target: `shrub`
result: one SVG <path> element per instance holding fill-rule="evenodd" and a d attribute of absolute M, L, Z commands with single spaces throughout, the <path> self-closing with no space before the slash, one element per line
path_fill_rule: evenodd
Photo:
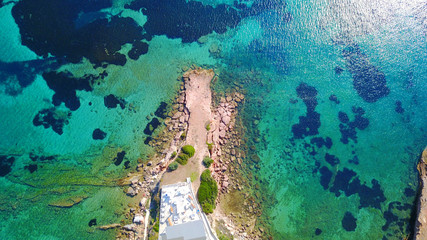
<path fill-rule="evenodd" d="M 206 156 L 203 160 L 203 163 L 206 168 L 209 168 L 213 162 L 213 161 L 210 157 Z"/>
<path fill-rule="evenodd" d="M 189 145 L 184 145 L 186 146 L 183 146 L 181 150 L 182 150 L 183 153 L 187 154 L 190 158 L 194 156 L 195 152 L 195 150 L 193 146 Z"/>
<path fill-rule="evenodd" d="M 184 165 L 186 165 L 188 161 L 189 157 L 187 154 L 182 153 L 180 154 L 179 154 L 176 160 L 179 164 Z"/>
<path fill-rule="evenodd" d="M 168 168 L 170 171 L 175 171 L 178 167 L 179 166 L 177 162 L 175 161 L 171 163 Z"/>
<path fill-rule="evenodd" d="M 207 143 L 208 149 L 211 154 L 212 154 L 213 147 L 213 143 Z"/>
<path fill-rule="evenodd" d="M 180 137 L 181 140 L 185 140 L 186 138 L 186 134 L 187 133 L 183 132 Z"/>
<path fill-rule="evenodd" d="M 211 127 L 209 122 L 206 126 L 206 130 L 209 131 L 210 131 Z"/>
<path fill-rule="evenodd" d="M 218 187 L 216 181 L 212 178 L 211 173 L 207 168 L 201 175 L 201 183 L 197 194 L 198 200 L 202 207 L 202 210 L 206 213 L 212 213 L 214 208 L 215 208 L 215 203 L 218 193 Z"/>
<path fill-rule="evenodd" d="M 159 232 L 159 221 L 158 221 L 154 224 L 153 229 L 155 232 Z"/>
<path fill-rule="evenodd" d="M 175 157 L 177 156 L 177 152 L 175 151 L 171 154 L 170 159 L 176 158 Z"/>

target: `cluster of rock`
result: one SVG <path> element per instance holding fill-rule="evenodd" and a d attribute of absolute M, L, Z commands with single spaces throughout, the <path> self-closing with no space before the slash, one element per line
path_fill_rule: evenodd
<path fill-rule="evenodd" d="M 207 139 L 208 143 L 212 143 L 211 158 L 215 160 L 212 165 L 213 175 L 219 186 L 220 193 L 225 193 L 230 185 L 229 177 L 226 173 L 230 161 L 236 161 L 240 154 L 233 148 L 224 148 L 227 143 L 232 137 L 235 124 L 235 117 L 237 114 L 237 110 L 238 104 L 244 101 L 244 95 L 238 92 L 233 92 L 220 99 L 220 101 L 214 112 L 214 116 L 211 125 L 211 129 L 208 133 Z M 224 154 L 229 154 L 232 156 L 224 161 Z M 236 142 L 236 146 L 240 146 L 240 142 Z"/>

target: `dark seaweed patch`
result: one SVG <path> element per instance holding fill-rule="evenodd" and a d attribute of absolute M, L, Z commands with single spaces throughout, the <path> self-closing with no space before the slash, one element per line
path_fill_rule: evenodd
<path fill-rule="evenodd" d="M 412 189 L 408 187 L 406 189 L 405 187 L 404 193 L 406 197 L 411 197 L 415 196 L 416 192 Z"/>
<path fill-rule="evenodd" d="M 400 101 L 396 101 L 395 104 L 395 112 L 399 113 L 400 114 L 404 113 L 405 110 L 404 109 L 402 106 L 402 102 Z"/>
<path fill-rule="evenodd" d="M 298 97 L 302 99 L 306 106 L 307 110 L 306 116 L 299 116 L 299 123 L 292 126 L 292 130 L 294 137 L 300 139 L 306 136 L 312 136 L 318 134 L 318 129 L 321 125 L 320 120 L 320 114 L 315 111 L 317 104 L 317 91 L 314 87 L 310 86 L 305 83 L 301 83 L 296 89 Z"/>
<path fill-rule="evenodd" d="M 30 154 L 29 152 L 29 157 L 32 161 L 36 162 L 37 161 L 41 162 L 46 161 L 51 161 L 55 159 L 55 156 L 39 156 L 31 152 Z"/>
<path fill-rule="evenodd" d="M 63 133 L 63 127 L 68 124 L 68 120 L 71 116 L 71 112 L 66 112 L 52 108 L 48 108 L 50 109 L 46 109 L 40 110 L 33 120 L 33 125 L 36 126 L 42 126 L 47 129 L 47 128 L 51 127 L 53 131 L 60 135 L 64 134 Z"/>
<path fill-rule="evenodd" d="M 3 177 L 7 175 L 7 174 L 11 172 L 13 163 L 14 163 L 15 159 L 14 157 L 9 157 L 4 155 L 0 155 L 0 177 Z"/>
<path fill-rule="evenodd" d="M 358 165 L 359 164 L 359 160 L 357 156 L 355 156 L 351 159 L 347 161 L 350 163 L 354 163 L 352 164 Z"/>
<path fill-rule="evenodd" d="M 319 148 L 326 146 L 326 148 L 330 149 L 332 146 L 333 145 L 332 140 L 330 137 L 326 137 L 324 140 L 322 137 L 315 137 L 310 140 L 311 145 L 312 144 L 314 144 Z"/>
<path fill-rule="evenodd" d="M 88 224 L 89 227 L 96 226 L 97 224 L 97 222 L 96 217 L 95 219 L 91 219 Z"/>
<path fill-rule="evenodd" d="M 167 107 L 168 106 L 167 103 L 163 102 L 162 101 L 160 105 L 155 112 L 155 115 L 160 118 L 164 119 L 168 116 Z"/>
<path fill-rule="evenodd" d="M 327 189 L 331 180 L 333 174 L 326 166 L 322 166 L 324 167 L 320 168 L 320 175 L 321 173 L 320 183 L 325 190 Z"/>
<path fill-rule="evenodd" d="M 106 137 L 107 133 L 98 128 L 94 130 L 92 134 L 92 138 L 95 140 L 102 140 Z"/>
<path fill-rule="evenodd" d="M 360 49 L 358 45 L 347 46 L 347 47 L 341 52 L 346 61 L 346 66 L 349 71 L 353 77 L 353 85 L 360 97 L 366 101 L 371 103 L 375 102 L 381 98 L 387 96 L 390 91 L 386 84 L 386 79 L 384 73 L 379 70 L 375 66 L 370 63 L 368 58 L 365 54 L 361 53 Z"/>
<path fill-rule="evenodd" d="M 60 105 L 62 101 L 68 109 L 69 108 L 72 112 L 76 110 L 80 107 L 80 102 L 76 94 L 76 90 L 92 91 L 93 89 L 91 85 L 99 77 L 94 75 L 86 75 L 81 78 L 74 78 L 70 73 L 64 72 L 47 72 L 43 73 L 43 77 L 50 89 L 56 91 L 52 98 L 52 103 L 56 106 Z"/>
<path fill-rule="evenodd" d="M 341 191 L 345 192 L 348 191 L 351 179 L 356 176 L 356 172 L 353 171 L 347 168 L 344 168 L 343 171 L 338 171 L 335 177 L 334 183 L 330 189 L 330 192 L 334 192 L 337 197 L 341 195 Z"/>
<path fill-rule="evenodd" d="M 369 187 L 365 184 L 361 184 L 360 180 L 357 176 L 356 172 L 346 168 L 344 168 L 343 171 L 338 171 L 335 177 L 334 182 L 332 186 L 329 190 L 334 193 L 337 197 L 341 195 L 341 192 L 344 192 L 346 196 L 350 196 L 354 194 L 358 194 L 360 199 L 360 208 L 367 207 L 371 207 L 381 209 L 381 203 L 385 201 L 386 199 L 380 185 L 378 181 L 374 179 L 371 180 L 372 187 Z"/>
<path fill-rule="evenodd" d="M 116 108 L 118 104 L 121 108 L 122 109 L 126 108 L 125 107 L 126 101 L 124 99 L 114 96 L 116 95 L 111 94 L 104 97 L 104 104 L 108 109 L 115 108 Z"/>
<path fill-rule="evenodd" d="M 204 5 L 200 2 L 196 1 L 177 0 L 173 1 L 161 0 L 154 1 L 148 0 L 136 0 L 125 7 L 135 10 L 141 10 L 143 14 L 147 16 L 147 21 L 144 28 L 148 35 L 165 35 L 170 38 L 182 38 L 182 42 L 192 42 L 197 41 L 197 39 L 214 31 L 220 34 L 224 33 L 229 28 L 234 28 L 239 23 L 241 19 L 240 15 L 236 9 L 230 6 L 223 4 L 217 5 L 215 8 L 208 5 Z"/>
<path fill-rule="evenodd" d="M 321 234 L 322 232 L 322 230 L 318 228 L 316 228 L 315 231 L 315 235 L 317 236 Z"/>
<path fill-rule="evenodd" d="M 350 138 L 351 139 L 357 143 L 357 134 L 356 129 L 362 130 L 366 129 L 369 125 L 369 120 L 363 116 L 365 113 L 364 109 L 360 107 L 356 107 L 352 106 L 352 111 L 355 115 L 354 120 L 350 122 L 347 114 L 341 111 L 338 113 L 338 117 L 341 123 L 340 122 L 339 127 L 341 134 L 341 136 L 340 141 L 345 144 L 348 144 Z"/>
<path fill-rule="evenodd" d="M 37 75 L 51 68 L 55 68 L 59 66 L 59 61 L 55 61 L 54 58 L 49 58 L 45 59 L 40 59 L 27 61 L 17 62 L 4 62 L 0 61 L 0 84 L 5 86 L 5 93 L 12 96 L 15 96 L 21 93 L 23 89 L 31 84 L 35 79 Z"/>
<path fill-rule="evenodd" d="M 388 209 L 382 214 L 386 222 L 382 227 L 382 231 L 387 231 L 389 228 L 398 229 L 399 232 L 411 232 L 413 226 L 411 226 L 413 219 L 410 219 L 414 213 L 416 208 L 416 203 L 415 205 L 407 204 L 403 204 L 400 202 L 395 201 L 388 204 Z"/>
<path fill-rule="evenodd" d="M 156 118 L 153 118 L 146 126 L 144 130 L 144 133 L 148 135 L 152 135 L 152 134 L 156 128 L 160 125 L 160 121 Z"/>
<path fill-rule="evenodd" d="M 356 224 L 357 219 L 349 212 L 347 211 L 344 216 L 342 220 L 342 227 L 347 231 L 355 231 L 355 230 L 357 226 L 357 222 Z"/>
<path fill-rule="evenodd" d="M 24 167 L 24 169 L 30 170 L 28 171 L 31 173 L 35 172 L 38 168 L 39 167 L 35 164 L 31 164 L 29 165 Z"/>
<path fill-rule="evenodd" d="M 340 162 L 339 158 L 333 155 L 326 153 L 325 156 L 326 163 L 327 162 L 332 166 L 334 166 L 340 163 Z"/>
<path fill-rule="evenodd" d="M 344 70 L 339 66 L 338 66 L 334 68 L 335 74 L 340 75 Z"/>
<path fill-rule="evenodd" d="M 118 166 L 121 164 L 124 158 L 126 153 L 125 151 L 120 151 L 122 152 L 118 152 L 116 157 L 113 160 L 115 165 Z"/>
<path fill-rule="evenodd" d="M 344 123 L 348 123 L 349 122 L 349 118 L 347 114 L 341 111 L 338 113 L 338 117 L 340 121 L 340 122 Z"/>
<path fill-rule="evenodd" d="M 89 5 L 87 1 L 79 0 L 74 1 L 62 0 L 24 0 L 16 3 L 12 11 L 13 16 L 20 29 L 22 44 L 27 46 L 37 54 L 45 57 L 51 54 L 59 58 L 63 58 L 72 63 L 78 63 L 84 56 L 88 59 L 96 66 L 100 66 L 104 63 L 120 65 L 124 65 L 126 61 L 126 57 L 122 54 L 118 52 L 124 44 L 142 40 L 142 28 L 136 24 L 134 20 L 130 18 L 121 18 L 117 16 L 113 16 L 108 19 L 103 18 L 88 22 L 82 26 L 75 26 L 78 22 L 78 16 L 113 6 L 111 0 L 92 0 Z"/>
<path fill-rule="evenodd" d="M 337 97 L 336 95 L 332 94 L 331 96 L 330 94 L 329 100 L 336 103 L 336 104 L 340 104 L 340 102 Z"/>
<path fill-rule="evenodd" d="M 148 50 L 149 45 L 145 42 L 141 41 L 138 41 L 134 43 L 131 50 L 128 53 L 129 58 L 134 59 L 132 60 L 137 60 L 140 56 L 145 54 L 149 51 Z"/>

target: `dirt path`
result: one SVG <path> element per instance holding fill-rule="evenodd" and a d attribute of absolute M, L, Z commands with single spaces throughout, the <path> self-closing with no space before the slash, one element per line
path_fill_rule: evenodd
<path fill-rule="evenodd" d="M 194 146 L 196 151 L 194 156 L 189 161 L 187 165 L 181 166 L 174 172 L 168 172 L 163 175 L 162 181 L 162 185 L 172 184 L 178 182 L 183 181 L 192 175 L 196 178 L 193 184 L 193 188 L 196 192 L 200 183 L 199 178 L 201 172 L 205 169 L 202 163 L 203 158 L 209 155 L 206 143 L 207 139 L 207 135 L 206 124 L 210 122 L 212 118 L 211 107 L 212 95 L 211 97 L 210 83 L 214 75 L 213 70 L 197 69 L 185 73 L 183 77 L 185 81 L 186 101 L 186 106 L 189 112 L 187 137 L 185 143 Z"/>

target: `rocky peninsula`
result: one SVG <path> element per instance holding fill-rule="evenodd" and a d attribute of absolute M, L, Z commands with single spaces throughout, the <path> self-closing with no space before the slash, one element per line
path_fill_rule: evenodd
<path fill-rule="evenodd" d="M 230 164 L 234 162 L 241 163 L 243 155 L 232 147 L 241 145 L 237 134 L 234 130 L 239 104 L 243 103 L 245 98 L 237 89 L 214 99 L 210 84 L 218 78 L 213 70 L 193 67 L 182 74 L 182 85 L 168 112 L 168 116 L 165 120 L 163 130 L 148 143 L 156 149 L 156 153 L 149 162 L 139 164 L 136 172 L 129 173 L 127 177 L 121 180 L 120 184 L 127 187 L 126 194 L 134 201 L 125 217 L 133 222 L 127 225 L 121 224 L 117 239 L 144 239 L 148 236 L 156 235 L 154 228 L 155 220 L 150 220 L 149 209 L 155 208 L 159 198 L 159 191 L 162 185 L 171 184 L 184 181 L 188 177 L 192 179 L 193 189 L 196 193 L 200 183 L 200 175 L 206 168 L 201 161 L 207 156 L 214 160 L 209 168 L 218 185 L 219 195 L 216 208 L 208 217 L 214 230 L 219 229 L 227 235 L 233 235 L 235 239 L 252 239 L 247 233 L 247 228 L 255 224 L 255 217 L 242 227 L 237 227 L 228 212 L 223 209 L 223 205 L 219 202 L 226 199 L 220 196 L 229 193 L 231 189 L 243 189 L 238 185 L 233 185 L 235 169 Z M 189 160 L 188 164 L 179 166 L 177 170 L 173 171 L 168 170 L 168 166 L 175 160 L 177 154 L 183 145 L 192 145 L 195 149 L 195 155 Z M 101 230 L 110 229 L 110 226 L 100 226 Z M 115 224 L 112 228 L 119 227 Z"/>

